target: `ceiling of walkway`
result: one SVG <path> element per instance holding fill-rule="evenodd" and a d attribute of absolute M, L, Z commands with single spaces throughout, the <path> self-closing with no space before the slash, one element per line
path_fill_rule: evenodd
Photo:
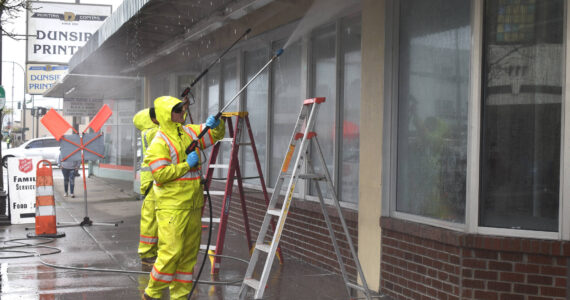
<path fill-rule="evenodd" d="M 74 58 L 71 62 L 72 73 L 89 74 L 109 74 L 131 76 L 158 72 L 170 67 L 174 71 L 191 65 L 193 59 L 225 49 L 249 27 L 253 27 L 248 39 L 267 29 L 274 19 L 298 18 L 312 1 L 299 0 L 148 0 L 146 4 L 98 47 L 86 54 L 78 61 Z"/>

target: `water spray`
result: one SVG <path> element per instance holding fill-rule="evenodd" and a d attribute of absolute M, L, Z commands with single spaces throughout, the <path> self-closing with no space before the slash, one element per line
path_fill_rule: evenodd
<path fill-rule="evenodd" d="M 205 75 L 209 72 L 209 69 L 217 63 L 221 62 L 221 60 L 236 44 L 250 32 L 251 32 L 251 28 L 248 28 L 245 32 L 228 47 L 219 57 L 215 60 L 204 70 L 192 81 L 189 87 L 188 87 L 182 92 L 181 96 L 185 101 L 189 100 L 186 98 L 195 84 Z"/>

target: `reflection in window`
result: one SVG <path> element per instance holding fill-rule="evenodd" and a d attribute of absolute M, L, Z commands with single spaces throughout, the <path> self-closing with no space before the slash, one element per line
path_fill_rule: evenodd
<path fill-rule="evenodd" d="M 483 106 L 479 226 L 550 231 L 558 231 L 559 191 L 559 180 L 562 88 L 564 57 L 563 47 L 564 1 L 560 0 L 537 1 L 523 0 L 518 2 L 508 1 L 486 1 L 485 22 L 484 96 Z"/>
<path fill-rule="evenodd" d="M 436 1 L 409 0 L 400 2 L 398 117 L 397 170 L 396 211 L 403 212 L 448 221 L 464 223 L 465 217 L 467 134 L 467 116 L 470 45 L 470 1 L 444 0 Z"/>

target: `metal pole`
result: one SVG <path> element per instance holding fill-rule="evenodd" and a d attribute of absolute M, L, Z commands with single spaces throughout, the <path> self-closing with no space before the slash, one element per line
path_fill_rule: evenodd
<path fill-rule="evenodd" d="M 10 125 L 11 123 L 10 130 L 10 132 L 14 122 L 14 103 L 15 99 L 14 94 L 14 72 L 15 62 L 12 61 L 12 101 L 11 110 L 12 108 L 11 116 Z"/>
<path fill-rule="evenodd" d="M 6 201 L 7 195 L 4 189 L 3 173 L 4 169 L 3 164 L 0 163 L 0 212 L 2 212 L 0 222 L 3 226 L 5 223 L 10 224 L 9 220 L 5 215 L 7 216 L 6 211 Z M 2 31 L 3 27 L 2 26 L 2 22 L 0 22 L 0 87 L 2 84 L 2 47 L 3 49 L 2 40 L 3 36 Z M 0 21 L 2 16 L 4 7 L 3 4 L 0 8 Z M 2 114 L 2 110 L 0 110 L 0 130 L 1 128 Z M 0 141 L 0 161 L 2 157 L 1 148 L 1 138 Z"/>
<path fill-rule="evenodd" d="M 22 142 L 25 141 L 25 137 L 26 117 L 25 113 L 26 109 L 25 100 L 26 88 L 25 84 L 26 80 L 26 71 L 24 67 L 20 64 L 14 61 L 10 61 L 6 60 L 1 62 L 8 62 L 13 64 L 13 74 L 14 72 L 14 65 L 18 65 L 18 67 L 22 70 L 23 74 L 23 95 L 22 112 L 22 116 L 21 120 L 23 125 L 21 134 Z M 12 126 L 14 121 L 13 115 L 14 111 L 14 100 L 13 98 L 12 107 Z M 12 80 L 14 83 L 14 73 L 13 76 Z M 12 91 L 12 94 L 14 94 L 14 91 Z M 14 84 L 13 87 L 14 89 Z"/>

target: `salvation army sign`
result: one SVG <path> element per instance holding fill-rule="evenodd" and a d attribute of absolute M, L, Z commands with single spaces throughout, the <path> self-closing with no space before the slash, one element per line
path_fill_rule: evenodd
<path fill-rule="evenodd" d="M 108 5 L 93 5 L 61 3 L 29 1 L 31 8 L 28 12 L 27 17 L 27 32 L 28 36 L 27 47 L 27 61 L 37 63 L 58 63 L 67 64 L 72 55 L 90 39 L 111 13 L 112 6 Z"/>
<path fill-rule="evenodd" d="M 8 160 L 8 191 L 10 207 L 11 224 L 20 224 L 35 223 L 36 186 L 36 169 L 37 163 L 43 158 L 39 157 L 32 157 L 22 158 L 10 157 Z"/>

